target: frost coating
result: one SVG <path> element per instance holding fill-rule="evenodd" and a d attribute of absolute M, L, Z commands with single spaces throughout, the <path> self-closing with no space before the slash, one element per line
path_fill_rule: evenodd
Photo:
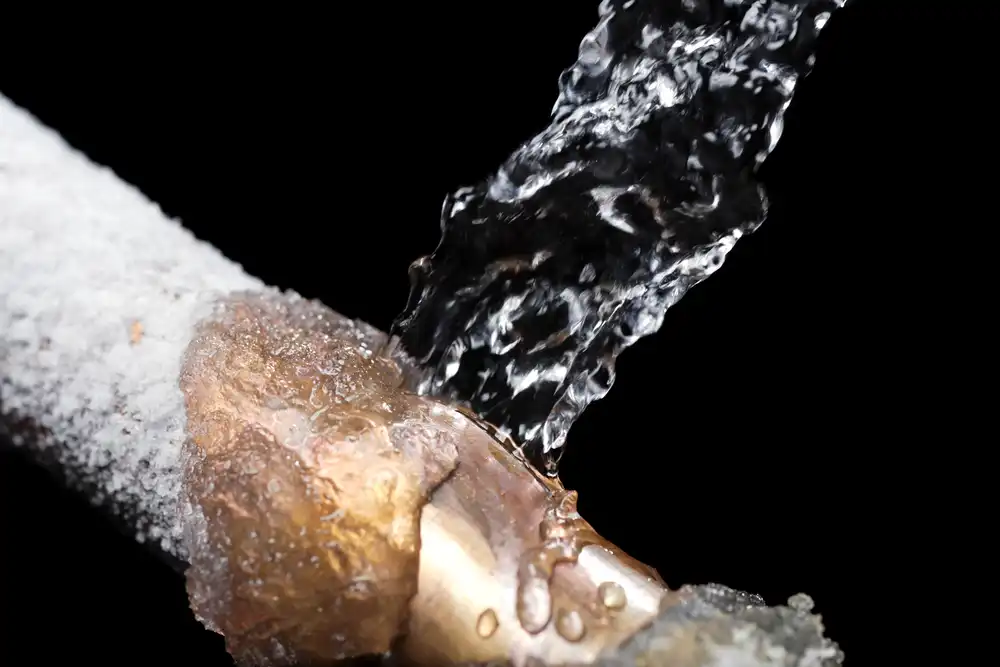
<path fill-rule="evenodd" d="M 264 288 L 262 284 L 163 214 L 160 209 L 105 168 L 98 167 L 5 98 L 0 95 L 0 436 L 7 429 L 12 441 L 64 473 L 96 503 L 112 508 L 141 541 L 153 542 L 161 551 L 183 559 L 178 509 L 181 445 L 184 438 L 183 398 L 178 385 L 182 355 L 198 324 L 216 299 L 231 291 Z"/>
<path fill-rule="evenodd" d="M 835 667 L 843 663 L 843 654 L 835 643 L 825 638 L 820 618 L 807 610 L 793 607 L 767 607 L 759 596 L 745 593 L 714 584 L 699 586 L 684 586 L 677 594 L 677 603 L 665 608 L 653 623 L 630 640 L 597 661 L 596 667 L 632 667 L 636 665 L 670 665 L 676 667 Z"/>
<path fill-rule="evenodd" d="M 373 352 L 384 343 L 384 335 L 366 325 L 353 323 L 319 304 L 290 296 L 244 296 L 225 306 L 204 326 L 187 352 L 182 380 L 190 435 L 184 490 L 190 509 L 188 589 L 193 610 L 206 625 L 226 636 L 228 650 L 244 665 L 314 664 L 361 654 L 386 652 L 405 625 L 409 600 L 417 591 L 421 510 L 432 490 L 456 467 L 459 438 L 469 421 L 405 390 L 399 365 Z"/>
<path fill-rule="evenodd" d="M 569 427 L 588 404 L 606 394 L 614 381 L 614 360 L 623 349 L 661 327 L 665 311 L 691 287 L 716 271 L 737 240 L 760 225 L 766 209 L 762 189 L 752 175 L 780 138 L 783 115 L 799 78 L 810 69 L 815 39 L 831 13 L 847 0 L 604 0 L 597 27 L 582 40 L 577 62 L 563 73 L 550 127 L 520 147 L 487 182 L 459 190 L 444 202 L 441 241 L 434 254 L 413 264 L 410 302 L 395 324 L 404 347 L 425 370 L 419 384 L 420 391 L 466 402 L 484 419 L 512 433 L 536 463 L 553 474 Z"/>

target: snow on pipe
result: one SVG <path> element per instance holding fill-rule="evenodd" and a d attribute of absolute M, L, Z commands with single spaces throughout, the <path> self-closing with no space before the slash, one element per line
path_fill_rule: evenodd
<path fill-rule="evenodd" d="M 453 408 L 405 392 L 399 366 L 406 360 L 379 357 L 385 335 L 312 302 L 268 288 L 175 222 L 107 169 L 96 166 L 0 95 L 0 434 L 58 471 L 92 500 L 126 521 L 130 532 L 179 564 L 187 564 L 192 607 L 207 626 L 226 635 L 228 649 L 244 664 L 324 664 L 341 657 L 389 650 L 417 664 L 541 660 L 545 664 L 676 664 L 681 665 L 834 664 L 841 657 L 805 604 L 767 609 L 759 599 L 714 585 L 667 591 L 657 576 L 597 536 L 575 510 L 575 495 L 518 461 L 487 426 Z"/>

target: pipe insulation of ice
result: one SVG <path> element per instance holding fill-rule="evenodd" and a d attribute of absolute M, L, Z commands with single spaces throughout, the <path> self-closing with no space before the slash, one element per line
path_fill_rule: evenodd
<path fill-rule="evenodd" d="M 265 286 L 211 246 L 199 240 L 109 169 L 97 166 L 8 99 L 0 95 L 0 418 L 15 445 L 31 447 L 33 454 L 54 466 L 93 500 L 124 518 L 140 541 L 155 541 L 159 550 L 183 560 L 178 502 L 181 479 L 179 461 L 185 429 L 184 403 L 178 380 L 183 353 L 194 334 L 194 328 L 220 296 L 239 290 L 262 290 Z"/>

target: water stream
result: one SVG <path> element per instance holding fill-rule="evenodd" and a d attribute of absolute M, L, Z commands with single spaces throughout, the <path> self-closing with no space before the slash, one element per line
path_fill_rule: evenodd
<path fill-rule="evenodd" d="M 562 73 L 549 127 L 522 145 L 486 181 L 458 190 L 443 203 L 441 240 L 434 253 L 412 264 L 410 301 L 393 326 L 404 348 L 421 367 L 418 391 L 464 403 L 483 418 L 510 433 L 538 468 L 554 475 L 569 428 L 589 403 L 604 396 L 614 383 L 616 356 L 637 340 L 658 330 L 668 309 L 691 288 L 719 268 L 736 241 L 762 224 L 768 206 L 755 174 L 782 134 L 782 119 L 796 85 L 812 66 L 816 38 L 833 12 L 848 0 L 603 0 L 597 26 L 582 39 L 577 61 Z"/>

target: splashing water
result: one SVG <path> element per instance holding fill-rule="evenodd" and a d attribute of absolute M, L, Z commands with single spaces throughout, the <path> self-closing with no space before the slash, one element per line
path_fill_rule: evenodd
<path fill-rule="evenodd" d="M 442 237 L 436 251 L 411 265 L 412 289 L 409 302 L 393 327 L 404 349 L 422 366 L 417 390 L 465 403 L 483 418 L 513 434 L 531 461 L 554 476 L 568 429 L 589 403 L 604 396 L 613 384 L 616 355 L 640 338 L 658 330 L 668 309 L 690 288 L 716 271 L 738 239 L 760 226 L 767 204 L 754 173 L 776 145 L 796 82 L 811 68 L 816 37 L 832 13 L 848 0 L 603 0 L 598 25 L 582 40 L 577 61 L 562 74 L 550 127 L 517 149 L 490 179 L 449 196 L 442 207 Z"/>

